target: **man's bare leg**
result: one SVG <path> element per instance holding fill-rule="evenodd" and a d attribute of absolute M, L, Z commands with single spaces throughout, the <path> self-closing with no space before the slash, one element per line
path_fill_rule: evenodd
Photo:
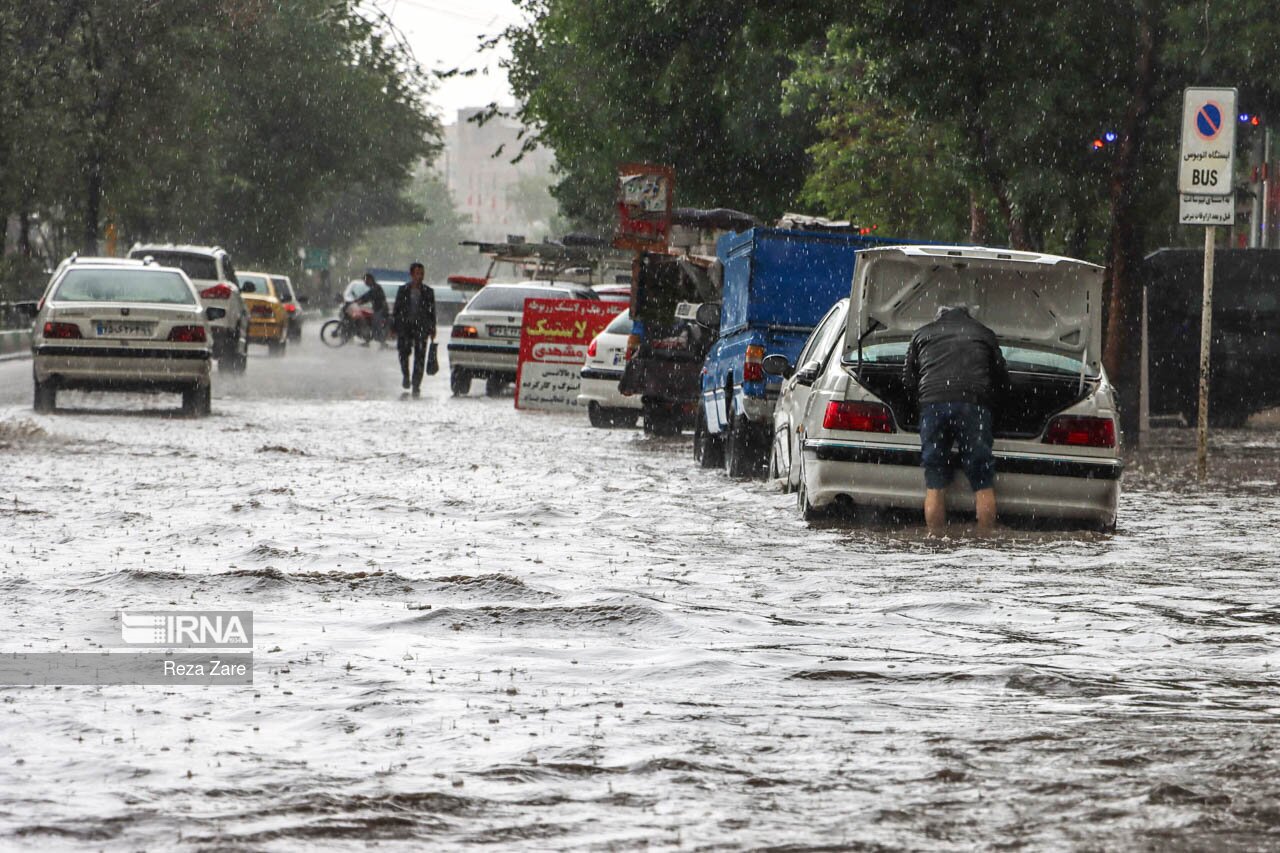
<path fill-rule="evenodd" d="M 936 535 L 943 533 L 946 525 L 945 489 L 926 489 L 924 508 L 926 524 L 930 533 Z"/>
<path fill-rule="evenodd" d="M 991 533 L 995 528 L 997 516 L 997 509 L 994 488 L 988 488 L 974 492 L 978 532 L 982 534 Z"/>

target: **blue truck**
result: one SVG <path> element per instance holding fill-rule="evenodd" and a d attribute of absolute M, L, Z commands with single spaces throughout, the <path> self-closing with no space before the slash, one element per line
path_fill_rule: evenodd
<path fill-rule="evenodd" d="M 856 251 L 904 241 L 851 234 L 757 228 L 723 236 L 717 243 L 717 255 L 724 272 L 718 336 L 705 358 L 701 374 L 701 403 L 694 416 L 694 458 L 703 468 L 724 467 L 731 476 L 744 477 L 762 472 L 771 443 L 772 415 L 780 387 L 779 380 L 764 373 L 761 365 L 766 354 L 783 354 L 793 363 L 814 327 L 836 301 L 850 294 Z"/>

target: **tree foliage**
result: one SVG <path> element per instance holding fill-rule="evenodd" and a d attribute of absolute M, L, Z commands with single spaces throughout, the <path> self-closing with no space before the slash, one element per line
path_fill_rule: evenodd
<path fill-rule="evenodd" d="M 421 211 L 400 196 L 416 164 L 438 150 L 439 126 L 426 110 L 427 80 L 389 32 L 362 16 L 354 0 L 223 0 L 214 4 L 192 0 L 69 0 L 65 2 L 0 0 L 0 172 L 0 214 L 40 223 L 40 234 L 54 242 L 48 254 L 71 248 L 95 252 L 108 225 L 124 240 L 155 239 L 222 243 L 247 260 L 270 262 L 288 258 L 307 239 L 321 239 L 333 247 L 351 242 L 366 228 L 420 217 Z"/>

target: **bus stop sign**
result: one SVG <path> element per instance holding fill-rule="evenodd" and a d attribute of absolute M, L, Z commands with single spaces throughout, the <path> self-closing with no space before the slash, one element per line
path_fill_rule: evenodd
<path fill-rule="evenodd" d="M 1179 161 L 1178 191 L 1182 194 L 1205 196 L 1226 196 L 1232 193 L 1233 162 L 1235 139 L 1237 90 L 1233 88 L 1187 88 L 1184 93 L 1181 146 Z"/>

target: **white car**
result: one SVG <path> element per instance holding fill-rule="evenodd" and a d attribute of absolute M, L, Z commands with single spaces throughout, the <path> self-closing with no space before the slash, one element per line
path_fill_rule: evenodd
<path fill-rule="evenodd" d="M 221 317 L 222 308 L 201 308 L 195 286 L 181 269 L 163 267 L 151 262 L 74 257 L 60 265 L 42 297 L 33 330 L 34 409 L 38 412 L 54 411 L 59 389 L 181 392 L 184 413 L 203 416 L 210 412 L 212 348 L 208 322 Z"/>
<path fill-rule="evenodd" d="M 924 494 L 917 406 L 904 387 L 903 368 L 907 346 L 916 329 L 932 321 L 940 305 L 976 305 L 975 317 L 996 332 L 1010 370 L 1012 396 L 997 407 L 995 427 L 996 493 L 999 514 L 1073 520 L 1107 530 L 1114 529 L 1122 470 L 1115 392 L 1101 366 L 1102 267 L 1069 258 L 999 249 L 903 246 L 859 252 L 851 298 L 838 302 L 817 326 L 792 367 L 783 356 L 766 357 L 764 370 L 785 377 L 774 416 L 771 474 L 795 489 L 801 514 L 810 519 L 835 506 L 920 509 Z M 974 499 L 965 476 L 957 475 L 946 493 L 947 510 L 973 512 Z"/>
<path fill-rule="evenodd" d="M 635 426 L 642 407 L 641 398 L 637 395 L 623 396 L 617 387 L 624 371 L 628 338 L 632 330 L 629 308 L 621 312 L 592 341 L 587 350 L 587 358 L 580 371 L 580 385 L 579 402 L 586 404 L 589 420 L 593 427 Z"/>
<path fill-rule="evenodd" d="M 220 371 L 243 373 L 247 366 L 249 314 L 241 295 L 238 278 L 226 251 L 219 247 L 163 244 L 139 244 L 131 248 L 129 258 L 141 260 L 150 257 L 156 264 L 181 269 L 196 286 L 202 306 L 222 308 L 224 316 L 209 323 L 214 355 Z"/>
<path fill-rule="evenodd" d="M 598 299 L 591 289 L 579 285 L 529 282 L 516 284 L 489 283 L 475 294 L 454 319 L 447 349 L 450 363 L 450 387 L 454 396 L 468 394 L 472 378 L 484 378 L 486 394 L 495 397 L 510 383 L 516 380 L 524 303 L 527 298 L 558 299 Z"/>

